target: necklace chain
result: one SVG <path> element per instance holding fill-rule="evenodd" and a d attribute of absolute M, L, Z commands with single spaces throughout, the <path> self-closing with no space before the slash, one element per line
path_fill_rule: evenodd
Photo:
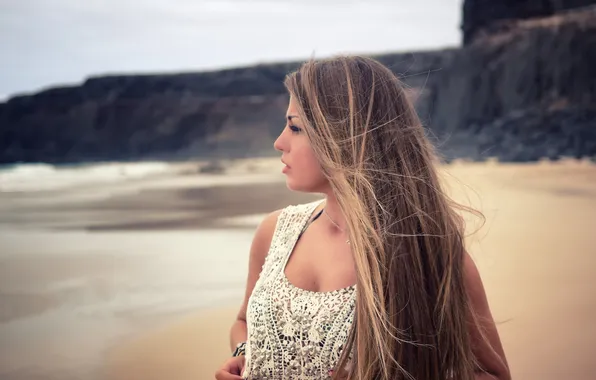
<path fill-rule="evenodd" d="M 324 207 L 323 212 L 335 227 L 336 227 L 343 233 L 345 233 L 345 230 L 340 227 L 330 216 L 327 212 L 325 208 Z M 350 240 L 346 240 L 347 245 L 348 244 L 350 244 Z"/>

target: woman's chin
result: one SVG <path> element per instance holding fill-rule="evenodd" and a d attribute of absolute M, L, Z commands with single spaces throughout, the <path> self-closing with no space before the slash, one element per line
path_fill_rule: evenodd
<path fill-rule="evenodd" d="M 286 178 L 286 187 L 290 190 L 295 192 L 308 193 L 319 193 L 322 191 L 317 190 L 317 188 L 313 186 L 309 186 L 305 184 L 298 183 L 289 178 Z"/>
<path fill-rule="evenodd" d="M 305 192 L 304 186 L 302 186 L 290 177 L 286 177 L 286 186 L 289 190 L 299 192 Z"/>
<path fill-rule="evenodd" d="M 294 191 L 299 191 L 295 185 L 291 180 L 292 179 L 286 178 L 286 186 L 289 190 Z"/>

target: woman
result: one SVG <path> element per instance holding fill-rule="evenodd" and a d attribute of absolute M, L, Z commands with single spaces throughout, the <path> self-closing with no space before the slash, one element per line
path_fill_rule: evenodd
<path fill-rule="evenodd" d="M 268 215 L 258 228 L 251 248 L 249 270 L 245 299 L 231 332 L 231 346 L 237 350 L 215 375 L 217 379 L 405 379 L 510 379 L 509 370 L 478 272 L 464 247 L 462 219 L 455 209 L 462 209 L 443 193 L 437 173 L 437 158 L 402 84 L 390 70 L 373 59 L 361 57 L 339 57 L 325 60 L 308 62 L 284 80 L 290 96 L 286 125 L 274 145 L 281 155 L 288 188 L 295 191 L 325 194 L 324 201 L 288 207 Z"/>

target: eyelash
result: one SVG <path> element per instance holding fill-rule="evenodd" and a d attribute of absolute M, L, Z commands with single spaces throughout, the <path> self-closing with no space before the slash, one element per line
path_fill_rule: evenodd
<path fill-rule="evenodd" d="M 291 125 L 288 126 L 292 132 L 293 133 L 297 133 L 301 132 L 301 128 Z"/>

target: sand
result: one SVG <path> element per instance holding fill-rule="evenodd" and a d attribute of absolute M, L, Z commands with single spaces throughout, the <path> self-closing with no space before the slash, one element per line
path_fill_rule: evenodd
<path fill-rule="evenodd" d="M 108 365 L 106 369 L 105 377 L 112 380 L 153 379 L 175 379 L 179 380 L 214 379 L 214 374 L 219 364 L 224 362 L 229 356 L 228 331 L 235 318 L 237 310 L 232 307 L 223 309 L 211 310 L 184 318 L 175 324 L 157 329 L 139 338 L 126 343 L 113 349 L 107 356 Z"/>
<path fill-rule="evenodd" d="M 596 348 L 596 288 L 592 278 L 596 273 L 596 165 L 584 162 L 567 161 L 556 163 L 509 164 L 485 163 L 455 163 L 442 169 L 452 195 L 460 202 L 480 209 L 486 215 L 486 225 L 467 238 L 471 253 L 478 265 L 501 336 L 514 379 L 540 380 L 561 379 L 587 380 L 596 378 L 596 361 L 592 358 Z M 278 177 L 232 186 L 224 181 L 216 187 L 196 186 L 195 179 L 183 178 L 135 190 L 134 194 L 113 192 L 114 196 L 72 204 L 63 212 L 75 212 L 82 216 L 75 224 L 54 209 L 47 220 L 22 215 L 16 218 L 17 212 L 2 214 L 0 225 L 11 217 L 24 226 L 41 226 L 63 230 L 78 227 L 102 232 L 127 230 L 150 234 L 162 231 L 188 231 L 223 227 L 251 232 L 261 215 L 285 204 L 307 201 L 316 198 L 287 192 Z M 109 346 L 98 362 L 100 378 L 105 380 L 212 379 L 215 371 L 229 355 L 228 332 L 239 305 L 238 299 L 221 307 L 200 308 L 164 318 Z M 18 262 L 5 259 L 1 273 L 10 274 Z M 30 302 L 42 309 L 53 300 L 39 299 Z M 470 217 L 469 226 L 470 233 L 481 225 Z M 118 213 L 125 205 L 127 214 Z M 187 209 L 200 202 L 191 212 Z M 36 214 L 46 210 L 36 208 Z M 101 272 L 102 264 L 95 269 Z"/>
<path fill-rule="evenodd" d="M 454 197 L 463 203 L 481 208 L 487 219 L 485 226 L 469 239 L 472 253 L 479 267 L 508 358 L 514 379 L 540 380 L 571 379 L 595 379 L 596 365 L 592 355 L 596 348 L 596 288 L 591 277 L 596 273 L 596 167 L 585 163 L 568 162 L 555 164 L 544 163 L 523 165 L 456 164 L 446 168 Z M 231 309 L 197 315 L 165 329 L 151 333 L 142 339 L 120 347 L 113 355 L 119 359 L 110 364 L 110 379 L 161 379 L 168 377 L 179 379 L 211 379 L 214 372 L 228 355 L 227 341 L 229 322 L 237 310 Z M 205 337 L 212 339 L 207 343 Z"/>

